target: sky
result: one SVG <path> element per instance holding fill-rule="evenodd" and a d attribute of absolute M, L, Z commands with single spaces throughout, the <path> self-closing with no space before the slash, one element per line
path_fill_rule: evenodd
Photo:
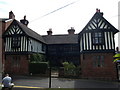
<path fill-rule="evenodd" d="M 41 35 L 47 35 L 47 30 L 48 32 L 49 28 L 52 28 L 53 34 L 65 34 L 69 33 L 66 31 L 72 27 L 74 27 L 75 31 L 76 34 L 80 32 L 85 26 L 96 12 L 96 8 L 100 9 L 100 11 L 104 13 L 104 17 L 114 26 L 117 28 L 118 28 L 118 1 L 120 0 L 0 0 L 0 18 L 8 18 L 10 10 L 11 12 L 12 10 L 15 15 L 16 20 L 18 20 L 23 19 L 24 15 L 26 15 L 26 19 L 30 22 L 29 23 L 28 27 Z"/>

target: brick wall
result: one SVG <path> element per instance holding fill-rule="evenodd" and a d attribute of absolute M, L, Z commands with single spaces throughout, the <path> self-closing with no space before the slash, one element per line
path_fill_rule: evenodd
<path fill-rule="evenodd" d="M 29 61 L 27 55 L 6 55 L 5 66 L 5 72 L 8 73 L 13 74 L 24 75 L 29 74 L 29 67 L 28 69 L 29 65 Z M 17 61 L 16 59 L 17 57 Z"/>
<path fill-rule="evenodd" d="M 82 54 L 81 56 L 81 60 L 82 74 L 82 78 L 88 78 L 103 79 L 109 79 L 116 80 L 117 78 L 117 73 L 115 64 L 113 62 L 113 55 L 115 54 L 111 53 L 91 53 L 89 54 Z M 104 66 L 102 67 L 95 67 L 93 64 L 93 56 L 95 56 L 96 55 L 103 55 L 104 57 Z"/>
<path fill-rule="evenodd" d="M 4 61 L 5 63 L 5 55 L 3 54 L 4 52 L 4 43 L 2 42 L 4 42 L 2 38 L 2 35 L 8 27 L 12 22 L 14 20 L 12 20 L 7 22 L 3 21 L 0 21 L 0 52 L 1 50 L 0 55 L 0 72 L 4 72 L 4 68 L 5 64 Z"/>
<path fill-rule="evenodd" d="M 13 21 L 14 20 L 11 20 L 5 23 L 5 31 Z"/>

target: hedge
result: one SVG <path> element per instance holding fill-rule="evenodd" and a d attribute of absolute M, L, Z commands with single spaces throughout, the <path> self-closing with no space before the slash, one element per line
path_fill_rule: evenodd
<path fill-rule="evenodd" d="M 47 69 L 48 69 L 48 62 L 41 62 L 39 63 L 30 63 L 29 66 L 29 73 L 36 74 L 45 74 Z"/>

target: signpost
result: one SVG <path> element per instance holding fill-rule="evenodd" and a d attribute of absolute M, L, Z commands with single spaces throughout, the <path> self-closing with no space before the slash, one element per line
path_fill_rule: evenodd
<path fill-rule="evenodd" d="M 51 59 L 49 62 L 49 88 L 51 88 Z"/>

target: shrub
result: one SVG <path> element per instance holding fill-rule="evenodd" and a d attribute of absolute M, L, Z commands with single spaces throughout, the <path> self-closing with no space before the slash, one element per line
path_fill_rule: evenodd
<path fill-rule="evenodd" d="M 71 62 L 72 63 L 65 62 L 63 63 L 64 69 L 64 74 L 70 76 L 68 75 L 73 75 L 73 77 L 76 73 L 76 66 Z"/>
<path fill-rule="evenodd" d="M 31 54 L 30 57 L 30 62 L 33 63 L 37 63 L 41 62 L 46 61 L 45 59 L 45 55 L 39 54 Z"/>
<path fill-rule="evenodd" d="M 29 66 L 29 72 L 35 74 L 45 74 L 48 68 L 48 62 L 41 62 L 37 63 L 30 63 Z"/>

